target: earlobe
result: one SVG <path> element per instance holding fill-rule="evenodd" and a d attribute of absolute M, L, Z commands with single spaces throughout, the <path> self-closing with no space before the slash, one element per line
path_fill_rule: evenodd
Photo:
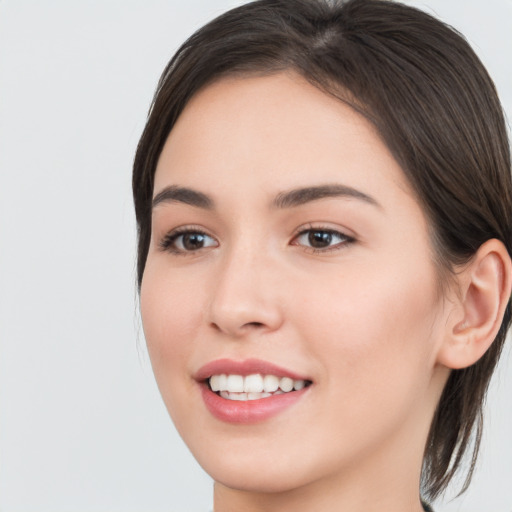
<path fill-rule="evenodd" d="M 494 340 L 500 328 L 505 310 L 511 295 L 512 279 L 512 265 L 510 256 L 502 242 L 492 239 L 484 243 L 479 249 L 471 261 L 457 277 L 460 288 L 460 293 L 457 306 L 457 316 L 453 315 L 452 320 L 447 326 L 446 336 L 438 354 L 438 363 L 452 369 L 460 369 L 470 366 L 475 363 L 483 356 Z"/>

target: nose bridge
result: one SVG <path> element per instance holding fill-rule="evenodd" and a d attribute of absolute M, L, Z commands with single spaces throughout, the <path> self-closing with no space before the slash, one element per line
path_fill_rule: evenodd
<path fill-rule="evenodd" d="M 272 263 L 268 248 L 245 237 L 224 251 L 219 261 L 215 283 L 215 288 L 212 292 L 210 308 L 210 321 L 212 325 L 221 331 L 234 336 L 239 336 L 256 329 L 263 331 L 273 330 L 280 326 L 282 320 L 278 302 L 276 285 L 275 281 L 276 265 Z"/>

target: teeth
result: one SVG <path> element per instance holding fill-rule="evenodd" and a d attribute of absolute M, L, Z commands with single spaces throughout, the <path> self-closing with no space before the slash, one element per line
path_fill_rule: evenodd
<path fill-rule="evenodd" d="M 306 385 L 306 380 L 295 380 L 288 377 L 278 377 L 274 375 L 269 375 L 253 374 L 246 376 L 232 374 L 228 375 L 224 374 L 212 375 L 209 380 L 210 388 L 215 392 L 220 392 L 221 397 L 232 400 L 254 400 L 268 397 L 274 394 L 280 394 L 288 392 L 302 390 Z"/>
<path fill-rule="evenodd" d="M 233 393 L 226 391 L 221 391 L 220 394 L 221 397 L 230 400 L 238 401 L 257 400 L 265 398 L 272 396 L 272 393 L 263 392 L 259 393 L 244 393 L 246 392 L 238 393 Z M 282 391 L 279 391 L 273 394 L 282 394 Z"/>
<path fill-rule="evenodd" d="M 263 380 L 264 391 L 267 392 L 272 392 L 276 391 L 279 387 L 279 378 L 273 375 L 266 375 Z"/>
<path fill-rule="evenodd" d="M 262 393 L 247 393 L 247 396 L 248 400 L 254 400 L 264 398 L 266 398 L 273 395 L 270 393 L 264 392 L 260 392 Z"/>
<path fill-rule="evenodd" d="M 280 381 L 279 386 L 282 391 L 287 392 L 291 391 L 293 388 L 294 384 L 293 379 L 287 377 L 283 377 Z"/>
<path fill-rule="evenodd" d="M 305 386 L 305 381 L 303 380 L 294 380 L 293 386 L 296 391 L 303 389 Z"/>
<path fill-rule="evenodd" d="M 243 392 L 244 390 L 244 377 L 240 375 L 228 375 L 227 378 L 226 390 L 232 392 Z"/>
<path fill-rule="evenodd" d="M 210 378 L 210 386 L 212 390 L 212 391 L 217 392 L 226 387 L 226 375 L 215 375 Z M 222 386 L 221 384 L 222 381 Z"/>
<path fill-rule="evenodd" d="M 259 374 L 252 374 L 254 375 L 249 375 L 245 377 L 244 382 L 244 391 L 252 393 L 260 393 L 264 391 L 263 384 L 263 377 Z"/>

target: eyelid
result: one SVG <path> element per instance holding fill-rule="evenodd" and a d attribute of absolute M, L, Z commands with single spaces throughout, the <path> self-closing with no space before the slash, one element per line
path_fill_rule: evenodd
<path fill-rule="evenodd" d="M 326 253 L 340 250 L 353 243 L 356 242 L 356 236 L 347 233 L 344 229 L 337 227 L 336 228 L 331 225 L 316 225 L 312 223 L 297 228 L 289 245 L 301 246 L 300 247 L 309 252 L 316 253 Z M 323 248 L 317 248 L 297 243 L 298 238 L 312 231 L 325 232 L 337 235 L 344 240 L 334 245 Z"/>
<path fill-rule="evenodd" d="M 183 225 L 175 228 L 167 232 L 158 242 L 158 246 L 160 250 L 169 252 L 176 255 L 192 255 L 196 253 L 202 252 L 202 249 L 207 249 L 213 247 L 218 247 L 219 243 L 216 238 L 201 226 L 193 225 Z M 179 237 L 186 234 L 198 234 L 203 235 L 215 241 L 215 245 L 206 246 L 193 251 L 188 251 L 172 246 Z"/>
<path fill-rule="evenodd" d="M 328 232 L 337 233 L 347 238 L 354 239 L 354 241 L 357 237 L 352 231 L 347 228 L 338 225 L 334 226 L 333 224 L 326 222 L 321 222 L 317 223 L 313 222 L 310 222 L 297 227 L 291 237 L 295 237 L 308 231 L 324 231 Z"/>

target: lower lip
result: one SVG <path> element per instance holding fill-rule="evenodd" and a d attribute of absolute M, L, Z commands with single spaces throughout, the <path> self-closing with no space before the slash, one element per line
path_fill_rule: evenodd
<path fill-rule="evenodd" d="M 208 410 L 213 416 L 222 421 L 235 424 L 247 424 L 260 422 L 277 415 L 300 400 L 308 390 L 309 386 L 297 391 L 290 392 L 256 400 L 236 401 L 223 398 L 211 391 L 207 384 L 201 384 L 202 397 Z"/>

